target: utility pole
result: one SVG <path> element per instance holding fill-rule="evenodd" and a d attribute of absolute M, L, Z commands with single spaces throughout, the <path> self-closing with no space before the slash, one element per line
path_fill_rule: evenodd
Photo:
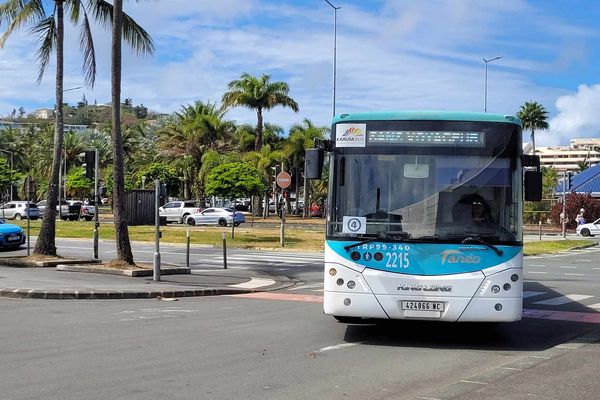
<path fill-rule="evenodd" d="M 94 218 L 94 234 L 93 232 L 94 259 L 99 259 L 98 252 L 99 230 L 99 209 L 98 205 L 100 200 L 99 189 L 99 155 L 98 150 L 96 147 L 94 150 L 95 155 L 94 170 L 94 211 L 95 209 Z"/>
<path fill-rule="evenodd" d="M 566 189 L 567 175 L 567 171 L 563 172 L 563 186 L 562 207 L 562 234 L 563 238 L 566 238 Z"/>

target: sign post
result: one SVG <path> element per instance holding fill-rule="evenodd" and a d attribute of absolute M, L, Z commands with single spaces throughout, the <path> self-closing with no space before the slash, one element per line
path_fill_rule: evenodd
<path fill-rule="evenodd" d="M 285 208 L 286 200 L 285 189 L 291 185 L 291 177 L 289 173 L 282 171 L 277 175 L 276 180 L 277 185 L 281 188 L 283 192 L 282 194 L 284 198 L 283 205 L 281 209 L 281 216 L 280 237 L 280 243 L 281 247 L 284 247 L 285 220 Z"/>

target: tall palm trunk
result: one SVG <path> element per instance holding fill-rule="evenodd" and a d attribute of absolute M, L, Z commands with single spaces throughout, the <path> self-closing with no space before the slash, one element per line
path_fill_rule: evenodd
<path fill-rule="evenodd" d="M 57 19 L 56 36 L 56 108 L 54 142 L 54 151 L 50 183 L 47 193 L 47 204 L 46 213 L 34 250 L 34 254 L 41 255 L 56 255 L 55 235 L 56 219 L 56 208 L 60 194 L 60 188 L 59 173 L 61 166 L 61 156 L 63 144 L 64 129 L 63 122 L 63 56 L 64 34 L 64 13 L 63 0 L 56 0 L 56 17 Z"/>
<path fill-rule="evenodd" d="M 113 206 L 115 233 L 116 237 L 117 259 L 125 262 L 129 264 L 134 264 L 133 256 L 129 238 L 127 222 L 125 218 L 124 195 L 125 197 L 124 172 L 124 161 L 123 140 L 121 130 L 120 99 L 121 93 L 121 68 L 122 62 L 121 51 L 121 47 L 123 16 L 123 4 L 122 0 L 115 0 L 114 4 L 112 38 L 112 64 L 111 68 L 112 82 L 112 129 L 113 151 L 114 168 L 113 173 L 114 184 L 113 193 Z"/>
<path fill-rule="evenodd" d="M 531 131 L 531 136 L 530 136 L 532 144 L 532 154 L 535 155 L 535 141 L 534 128 L 532 128 Z"/>
<path fill-rule="evenodd" d="M 260 108 L 257 108 L 257 123 L 255 141 L 255 151 L 259 153 L 262 147 L 263 137 L 263 121 L 262 108 L 258 107 Z"/>

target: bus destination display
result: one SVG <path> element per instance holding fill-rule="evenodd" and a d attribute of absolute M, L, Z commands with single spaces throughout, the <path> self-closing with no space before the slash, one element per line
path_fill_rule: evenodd
<path fill-rule="evenodd" d="M 450 146 L 455 145 L 469 147 L 485 147 L 484 132 L 468 132 L 446 131 L 368 131 L 368 145 L 401 145 L 424 146 Z"/>

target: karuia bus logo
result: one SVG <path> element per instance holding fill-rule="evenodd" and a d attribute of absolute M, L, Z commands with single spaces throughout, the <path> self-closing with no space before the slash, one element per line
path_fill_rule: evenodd
<path fill-rule="evenodd" d="M 343 133 L 343 137 L 361 137 L 363 134 L 361 129 L 360 128 L 352 127 L 350 128 L 349 128 Z"/>
<path fill-rule="evenodd" d="M 467 255 L 457 250 L 446 250 L 442 252 L 441 251 L 442 263 L 443 266 L 445 263 L 454 264 L 460 263 L 467 264 L 478 264 L 481 262 L 481 258 L 478 256 Z"/>
<path fill-rule="evenodd" d="M 366 137 L 366 124 L 337 124 L 336 129 L 336 146 L 341 147 L 365 147 L 366 143 L 365 139 Z"/>

